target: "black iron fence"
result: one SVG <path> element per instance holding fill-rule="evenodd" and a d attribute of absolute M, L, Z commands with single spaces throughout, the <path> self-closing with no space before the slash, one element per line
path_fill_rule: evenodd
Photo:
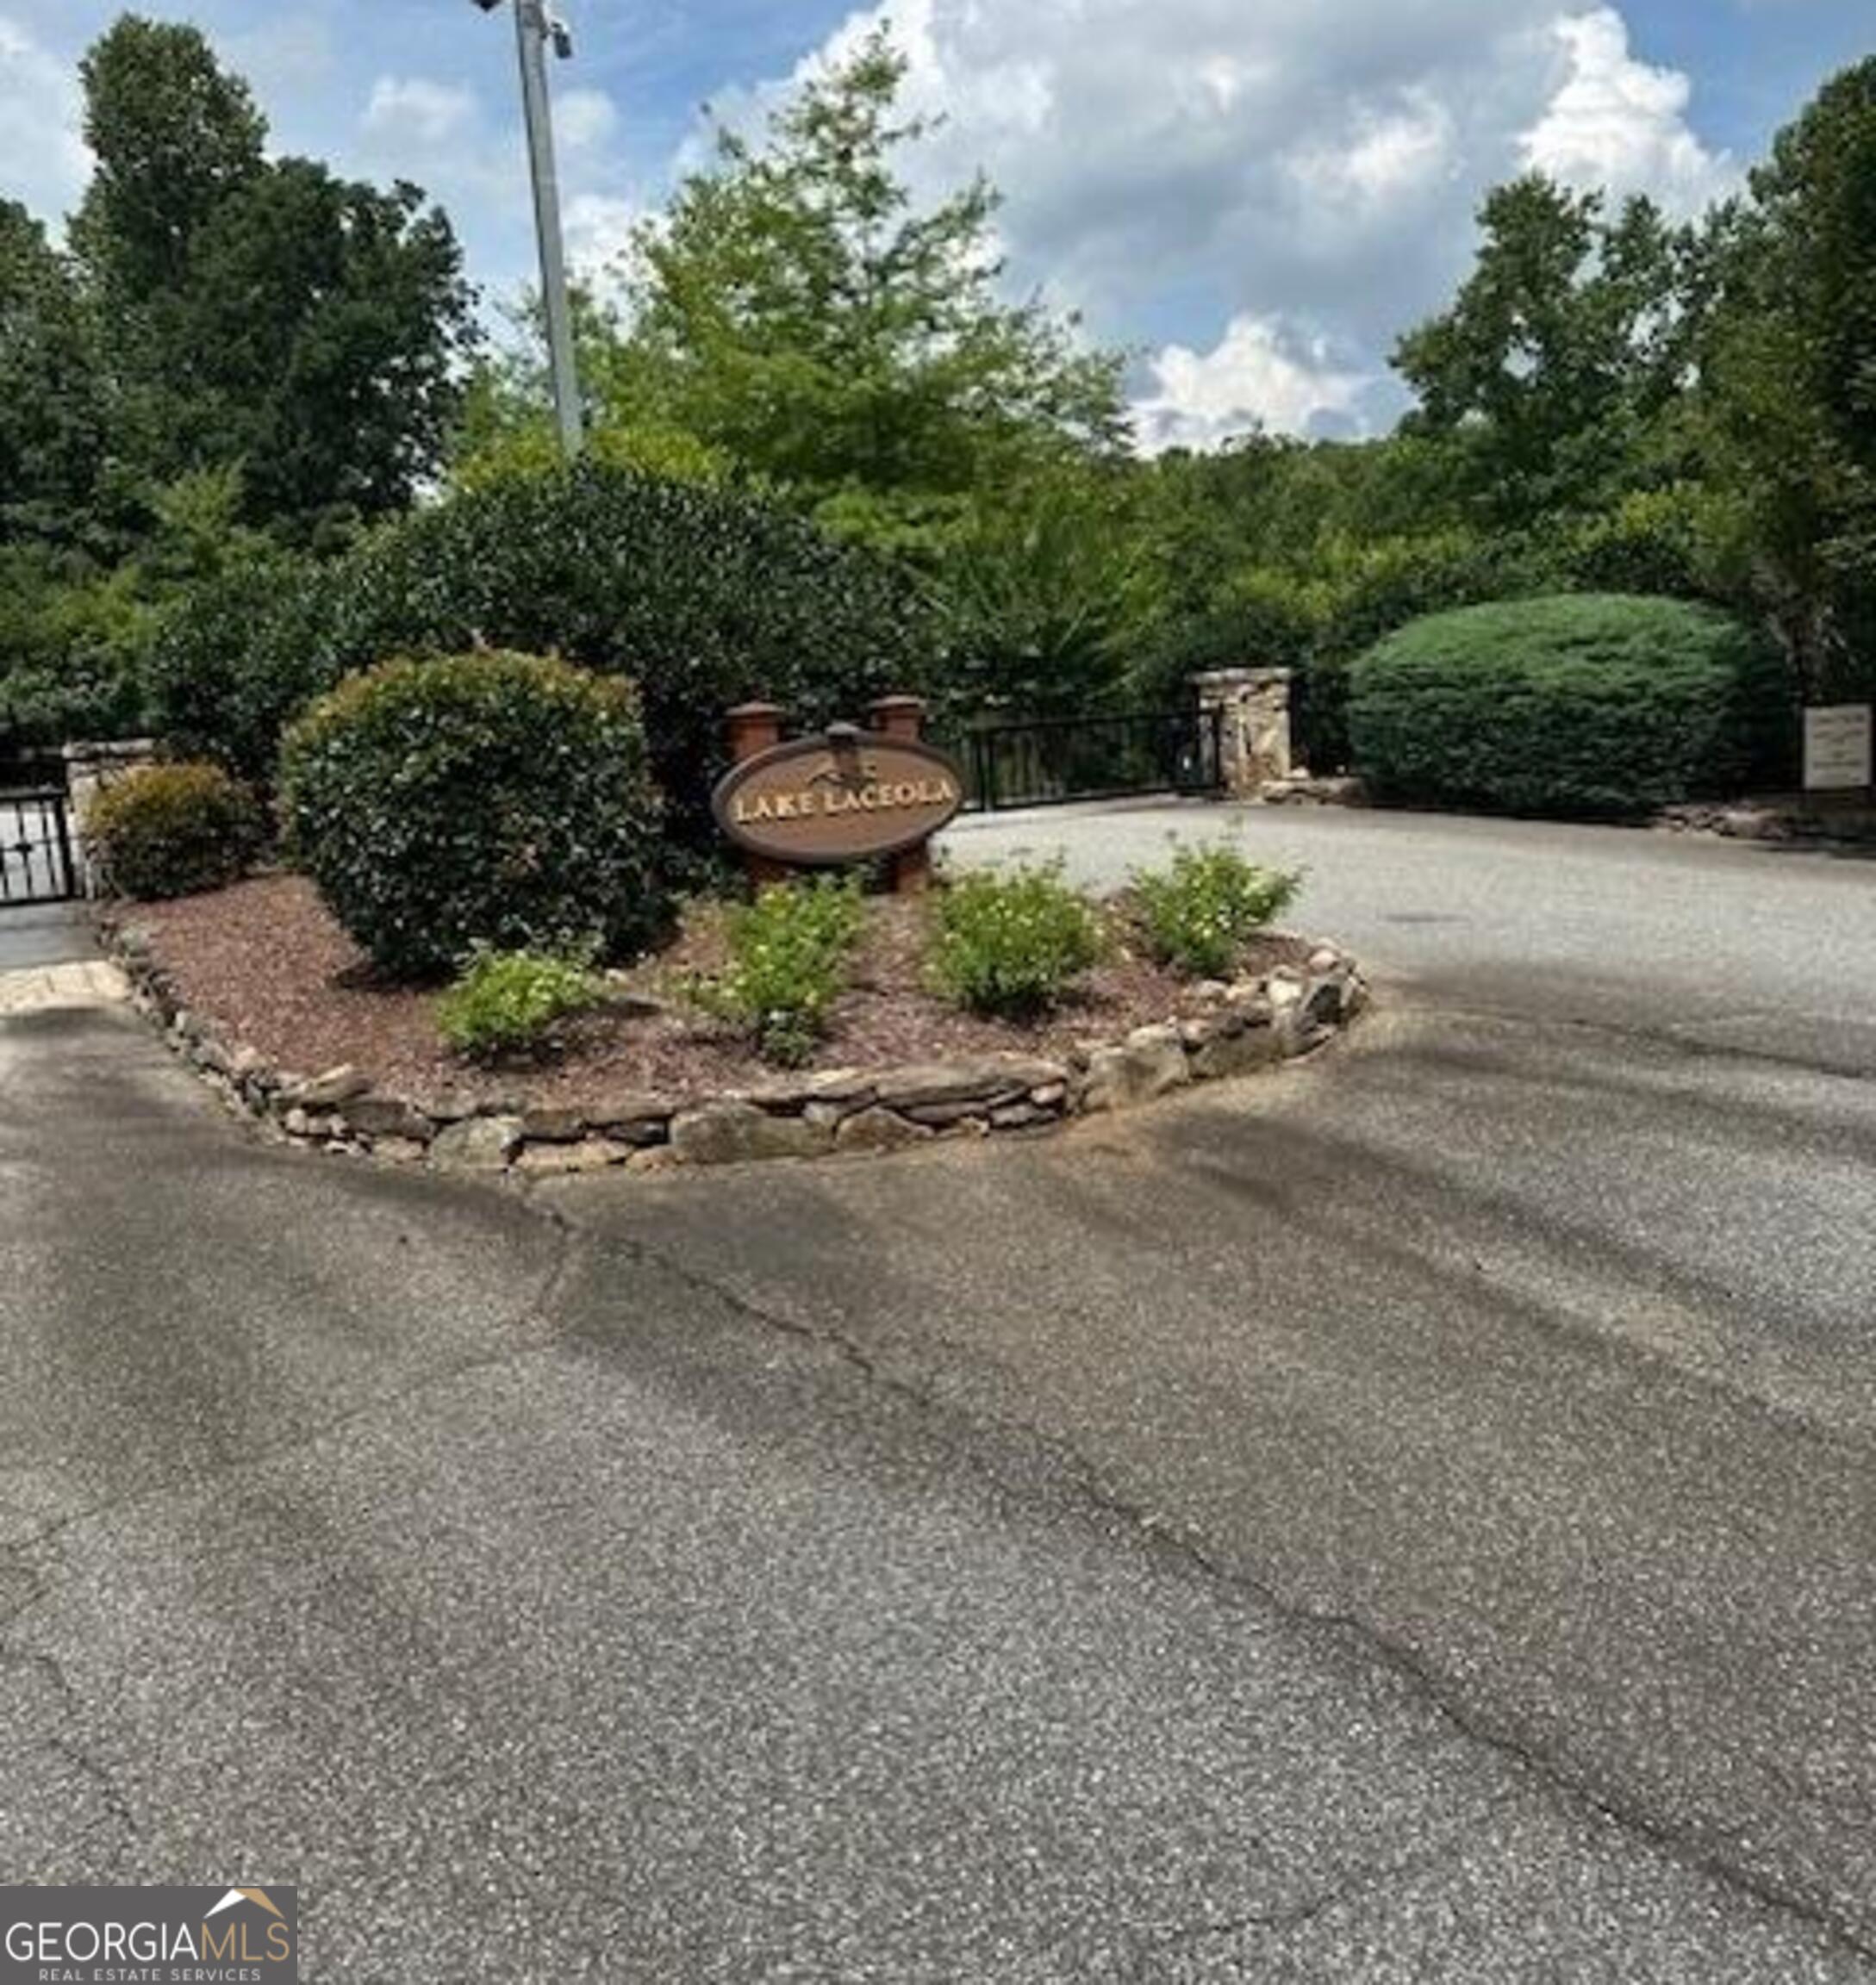
<path fill-rule="evenodd" d="M 1158 793 L 1202 794 L 1219 791 L 1223 787 L 1222 712 L 1188 710 L 980 725 L 944 738 L 965 770 L 967 807 L 982 811 L 1054 805 L 1084 800 Z"/>
<path fill-rule="evenodd" d="M 83 874 L 75 852 L 64 764 L 58 756 L 16 753 L 0 756 L 0 908 L 72 900 L 83 893 Z"/>

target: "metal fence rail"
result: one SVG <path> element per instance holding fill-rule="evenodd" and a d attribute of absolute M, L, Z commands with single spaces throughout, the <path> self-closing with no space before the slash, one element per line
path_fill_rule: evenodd
<path fill-rule="evenodd" d="M 1075 800 L 1164 793 L 1194 794 L 1218 791 L 1222 785 L 1222 712 L 1187 710 L 980 725 L 949 740 L 966 774 L 966 807 L 983 812 L 1068 803 Z"/>
<path fill-rule="evenodd" d="M 12 758 L 0 760 L 0 908 L 72 900 L 82 893 L 83 876 L 74 849 L 63 765 L 55 761 Z"/>

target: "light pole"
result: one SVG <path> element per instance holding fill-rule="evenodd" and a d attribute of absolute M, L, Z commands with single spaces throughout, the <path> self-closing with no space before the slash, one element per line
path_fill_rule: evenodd
<path fill-rule="evenodd" d="M 550 40 L 560 59 L 570 59 L 573 50 L 570 31 L 564 22 L 549 14 L 544 0 L 514 0 L 525 120 L 528 143 L 552 390 L 564 451 L 570 459 L 579 452 L 584 438 L 568 285 L 545 51 Z M 474 0 L 483 12 L 494 12 L 503 0 Z"/>

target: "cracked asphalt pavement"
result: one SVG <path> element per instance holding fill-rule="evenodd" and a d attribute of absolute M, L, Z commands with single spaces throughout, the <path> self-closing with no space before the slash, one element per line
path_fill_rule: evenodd
<path fill-rule="evenodd" d="M 1384 997 L 1351 1042 L 1299 1068 L 1044 1142 L 705 1176 L 577 1180 L 520 1194 L 301 1156 L 233 1123 L 122 1011 L 0 1017 L 0 1882 L 298 1882 L 308 1978 L 698 1981 L 1876 1981 L 1876 867 L 1632 836 L 1411 819 L 1263 818 L 1246 837 L 1312 870 L 1308 920 L 1362 953 Z M 956 844 L 968 860 L 1044 843 L 1104 876 L 1218 816 L 1158 808 L 974 826 Z"/>

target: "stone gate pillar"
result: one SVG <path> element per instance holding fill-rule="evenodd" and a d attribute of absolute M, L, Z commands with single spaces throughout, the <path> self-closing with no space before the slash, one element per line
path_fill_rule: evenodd
<path fill-rule="evenodd" d="M 87 831 L 90 812 L 99 794 L 124 773 L 158 762 L 158 750 L 154 739 L 140 739 L 68 743 L 63 748 L 69 804 L 79 860 L 84 868 L 87 894 L 98 894 L 98 879 L 90 857 Z"/>
<path fill-rule="evenodd" d="M 1235 797 L 1252 797 L 1268 784 L 1290 778 L 1293 768 L 1290 715 L 1290 694 L 1293 671 L 1285 668 L 1237 668 L 1207 672 L 1194 679 L 1201 711 L 1220 712 L 1221 770 L 1226 792 Z"/>

